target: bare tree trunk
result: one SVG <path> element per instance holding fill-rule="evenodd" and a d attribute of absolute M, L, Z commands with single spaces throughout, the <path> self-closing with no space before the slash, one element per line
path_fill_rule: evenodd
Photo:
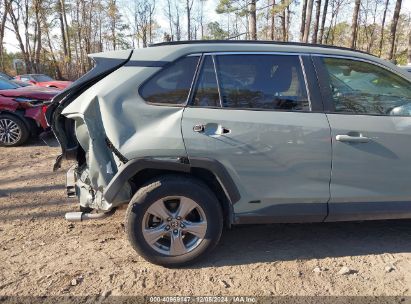
<path fill-rule="evenodd" d="M 306 21 L 303 38 L 303 42 L 307 44 L 308 40 L 310 30 L 312 14 L 313 6 L 313 0 L 308 0 L 307 8 L 306 13 Z"/>
<path fill-rule="evenodd" d="M 22 5 L 19 4 L 21 3 L 17 3 L 18 6 L 14 9 L 11 1 L 8 7 L 8 11 L 13 28 L 13 32 L 14 32 L 19 45 L 20 50 L 23 56 L 24 61 L 25 63 L 26 73 L 31 73 L 31 69 L 30 56 L 27 50 L 21 34 L 20 31 L 20 17 L 22 13 Z"/>
<path fill-rule="evenodd" d="M 62 42 L 64 57 L 67 58 L 68 54 L 67 47 L 66 34 L 65 27 L 63 19 L 63 13 L 61 3 L 60 1 L 57 1 L 56 7 L 58 12 L 58 17 L 60 25 L 61 34 L 62 38 Z M 48 35 L 48 32 L 47 33 Z"/>
<path fill-rule="evenodd" d="M 285 0 L 282 0 L 281 3 L 282 8 L 281 19 L 282 37 L 282 41 L 286 41 L 287 37 L 286 17 L 286 11 Z"/>
<path fill-rule="evenodd" d="M 286 9 L 287 13 L 287 17 L 286 30 L 286 41 L 289 41 L 289 37 L 290 21 L 291 21 L 290 14 L 291 16 L 290 9 L 290 5 L 288 5 Z"/>
<path fill-rule="evenodd" d="M 204 17 L 204 1 L 206 0 L 200 0 L 200 6 L 201 4 L 200 11 L 200 23 L 201 35 L 201 39 L 204 39 L 204 19 L 203 21 Z"/>
<path fill-rule="evenodd" d="M 0 66 L 3 71 L 4 71 L 5 67 L 4 66 L 3 41 L 4 39 L 5 27 L 7 19 L 8 9 L 9 4 L 9 0 L 4 0 L 4 10 L 3 14 L 1 18 L 0 29 Z"/>
<path fill-rule="evenodd" d="M 37 73 L 41 73 L 41 66 L 40 57 L 42 46 L 42 26 L 41 17 L 42 19 L 41 13 L 42 15 L 41 9 L 42 11 L 41 4 L 41 0 L 35 0 L 34 11 L 35 9 L 36 27 L 36 36 L 37 38 L 35 48 L 35 69 Z"/>
<path fill-rule="evenodd" d="M 171 11 L 171 0 L 167 0 L 167 16 L 169 20 L 170 34 L 172 42 L 174 40 L 173 29 L 173 17 Z"/>
<path fill-rule="evenodd" d="M 249 19 L 250 37 L 251 40 L 257 40 L 256 23 L 256 0 L 251 0 L 250 2 L 249 15 L 250 19 Z"/>
<path fill-rule="evenodd" d="M 307 6 L 307 0 L 303 0 L 303 4 L 301 16 L 301 20 L 300 35 L 300 41 L 304 41 L 303 40 L 305 29 L 306 20 Z"/>
<path fill-rule="evenodd" d="M 191 40 L 191 10 L 193 2 L 192 0 L 191 5 L 190 4 L 190 0 L 186 0 L 186 4 L 187 22 L 187 34 L 188 40 Z"/>
<path fill-rule="evenodd" d="M 410 64 L 411 66 L 411 29 L 409 34 L 408 49 L 408 64 Z M 411 23 L 410 25 L 410 30 L 411 28 Z"/>
<path fill-rule="evenodd" d="M 54 66 L 55 66 L 57 77 L 59 79 L 63 79 L 62 75 L 61 70 L 56 59 L 53 48 L 51 42 L 50 36 L 49 34 L 49 30 L 47 26 L 44 27 L 46 34 L 47 40 L 50 51 L 50 52 Z"/>
<path fill-rule="evenodd" d="M 313 32 L 312 39 L 312 43 L 316 44 L 318 39 L 318 34 L 320 18 L 321 6 L 321 0 L 316 0 L 316 14 L 315 19 Z"/>
<path fill-rule="evenodd" d="M 389 59 L 392 60 L 394 57 L 394 50 L 397 27 L 399 17 L 401 8 L 402 0 L 397 0 L 394 12 L 393 19 L 391 27 L 391 43 L 389 55 Z"/>
<path fill-rule="evenodd" d="M 379 52 L 379 56 L 380 58 L 382 54 L 382 50 L 384 37 L 385 24 L 387 11 L 389 3 L 389 0 L 386 0 L 385 8 L 384 10 L 382 22 L 380 35 Z"/>
<path fill-rule="evenodd" d="M 356 43 L 358 30 L 358 17 L 360 8 L 361 0 L 355 0 L 355 4 L 353 13 L 352 22 L 352 31 L 351 48 L 353 49 L 356 47 Z"/>
<path fill-rule="evenodd" d="M 275 40 L 275 14 L 274 10 L 275 6 L 275 0 L 272 0 L 271 7 L 271 19 L 270 34 L 270 38 L 271 40 Z"/>
<path fill-rule="evenodd" d="M 67 60 L 68 63 L 71 62 L 71 57 L 72 59 L 71 52 L 71 45 L 70 41 L 71 41 L 70 37 L 69 28 L 67 20 L 65 4 L 65 0 L 60 0 L 61 4 L 63 20 L 65 28 L 66 34 L 67 52 L 68 55 Z"/>
<path fill-rule="evenodd" d="M 326 20 L 328 5 L 328 1 L 330 0 L 325 0 L 323 7 L 322 19 L 321 23 L 321 27 L 318 41 L 321 45 L 323 43 L 324 35 L 325 22 Z"/>

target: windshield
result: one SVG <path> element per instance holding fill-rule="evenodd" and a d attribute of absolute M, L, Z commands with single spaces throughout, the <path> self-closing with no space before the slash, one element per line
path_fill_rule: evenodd
<path fill-rule="evenodd" d="M 10 80 L 14 78 L 10 76 L 5 73 L 1 72 L 0 73 L 0 78 L 8 80 Z"/>
<path fill-rule="evenodd" d="M 0 79 L 0 90 L 14 89 L 19 88 L 19 86 L 10 81 L 2 79 Z"/>
<path fill-rule="evenodd" d="M 53 81 L 54 79 L 46 75 L 42 74 L 38 74 L 36 75 L 32 75 L 32 77 L 35 81 L 40 82 L 44 82 Z"/>

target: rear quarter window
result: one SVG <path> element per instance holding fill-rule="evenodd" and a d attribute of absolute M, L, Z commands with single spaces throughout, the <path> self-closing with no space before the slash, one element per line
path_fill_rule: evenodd
<path fill-rule="evenodd" d="M 176 61 L 165 67 L 144 83 L 140 89 L 140 96 L 146 101 L 151 103 L 169 105 L 181 105 L 186 103 L 193 80 L 199 59 L 199 56 L 190 56 L 179 59 Z"/>

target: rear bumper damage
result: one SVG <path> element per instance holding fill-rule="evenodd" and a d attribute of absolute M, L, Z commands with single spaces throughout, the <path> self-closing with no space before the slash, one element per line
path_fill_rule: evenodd
<path fill-rule="evenodd" d="M 69 169 L 66 175 L 66 189 L 68 197 L 78 197 L 81 207 L 105 211 L 112 210 L 115 206 L 106 202 L 103 196 L 103 190 L 117 170 L 116 161 L 106 142 L 106 138 L 99 111 L 99 103 L 98 98 L 86 101 L 85 106 L 88 116 L 86 120 L 79 106 L 77 113 L 68 114 L 62 112 L 75 101 L 77 105 L 81 105 L 80 96 L 105 77 L 125 64 L 130 58 L 132 50 L 121 52 L 112 58 L 100 53 L 92 57 L 97 64 L 94 68 L 53 99 L 46 112 L 46 118 L 63 152 L 57 158 L 53 168 L 55 170 L 60 169 L 62 160 L 74 160 L 78 163 Z M 73 215 L 69 219 L 79 219 L 79 215 Z M 80 216 L 80 220 L 85 218 Z"/>

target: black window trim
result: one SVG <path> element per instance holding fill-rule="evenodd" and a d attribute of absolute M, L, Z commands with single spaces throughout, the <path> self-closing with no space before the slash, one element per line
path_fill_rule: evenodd
<path fill-rule="evenodd" d="M 377 66 L 389 72 L 393 73 L 399 77 L 407 81 L 411 84 L 410 80 L 406 78 L 402 74 L 395 70 L 378 62 L 357 57 L 350 56 L 346 56 L 327 54 L 312 54 L 311 56 L 317 75 L 323 102 L 324 104 L 324 113 L 329 114 L 347 115 L 364 116 L 389 117 L 411 117 L 404 115 L 397 115 L 393 116 L 389 115 L 366 113 L 342 112 L 335 111 L 335 106 L 331 95 L 331 91 L 329 87 L 329 76 L 324 63 L 323 58 L 331 58 L 358 61 L 366 63 Z"/>
<path fill-rule="evenodd" d="M 304 53 L 288 52 L 281 52 L 259 51 L 254 52 L 240 51 L 236 52 L 230 51 L 219 51 L 215 52 L 207 52 L 202 54 L 202 62 L 206 56 L 212 56 L 216 76 L 220 102 L 220 106 L 193 106 L 193 97 L 191 94 L 186 106 L 192 108 L 218 109 L 227 110 L 231 110 L 262 111 L 281 112 L 304 113 L 323 113 L 323 106 L 319 107 L 317 103 L 322 103 L 322 99 L 317 102 L 312 102 L 312 95 L 314 92 L 309 88 L 308 83 L 308 79 L 306 69 L 309 70 L 314 67 L 310 66 L 305 66 L 309 63 L 303 58 L 310 56 Z M 304 83 L 308 101 L 309 103 L 309 110 L 296 111 L 290 110 L 267 109 L 259 108 L 238 108 L 222 107 L 221 91 L 214 57 L 222 55 L 269 55 L 292 56 L 298 57 L 298 58 L 303 76 Z M 196 88 L 198 79 L 197 74 L 201 71 L 202 65 L 201 65 L 196 72 L 195 82 L 191 89 Z M 315 94 L 318 98 L 319 95 L 320 94 Z M 315 88 L 314 91 L 315 91 L 319 88 Z M 312 105 L 317 104 L 314 106 Z"/>

